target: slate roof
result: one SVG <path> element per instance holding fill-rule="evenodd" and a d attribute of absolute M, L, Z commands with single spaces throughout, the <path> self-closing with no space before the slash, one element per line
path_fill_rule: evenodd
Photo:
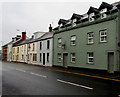
<path fill-rule="evenodd" d="M 105 2 L 102 2 L 102 3 L 99 8 L 99 10 L 106 8 L 109 10 L 111 10 L 113 7 L 114 6 Z"/>
<path fill-rule="evenodd" d="M 35 40 L 37 41 L 44 40 L 50 38 L 54 37 L 53 36 L 53 32 L 48 32 L 42 35 L 42 36 Z"/>
<path fill-rule="evenodd" d="M 84 17 L 81 15 L 73 13 L 72 18 L 71 16 L 71 20 L 76 19 L 78 20 L 82 18 L 80 17 Z"/>
<path fill-rule="evenodd" d="M 21 45 L 30 43 L 33 39 L 34 38 L 31 38 L 24 40 L 13 46 L 20 46 Z"/>
<path fill-rule="evenodd" d="M 88 11 L 87 14 L 93 13 L 94 12 L 96 14 L 100 13 L 99 12 L 99 10 L 98 9 L 91 6 Z"/>
<path fill-rule="evenodd" d="M 58 24 L 63 24 L 63 25 L 67 23 L 68 21 L 69 20 L 61 19 L 58 21 Z"/>

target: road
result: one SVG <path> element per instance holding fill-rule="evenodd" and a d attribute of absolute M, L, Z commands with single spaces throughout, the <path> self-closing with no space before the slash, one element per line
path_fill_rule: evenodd
<path fill-rule="evenodd" d="M 120 82 L 111 81 L 95 78 L 87 77 L 78 75 L 59 72 L 54 71 L 45 69 L 37 66 L 33 66 L 21 63 L 14 63 L 2 62 L 2 95 L 116 95 L 116 97 L 119 95 L 120 95 Z"/>

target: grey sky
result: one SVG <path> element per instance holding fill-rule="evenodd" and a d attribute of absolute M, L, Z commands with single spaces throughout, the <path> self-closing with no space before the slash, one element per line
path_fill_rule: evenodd
<path fill-rule="evenodd" d="M 64 2 L 54 2 L 56 1 L 48 2 L 49 1 L 43 2 L 6 2 L 2 2 L 2 8 L 0 2 L 0 21 L 3 20 L 0 23 L 1 26 L 2 24 L 2 31 L 0 26 L 0 29 L 2 33 L 2 39 L 0 34 L 0 38 L 3 42 L 4 45 L 10 41 L 11 41 L 12 37 L 16 36 L 18 33 L 20 36 L 22 31 L 26 31 L 28 37 L 31 37 L 34 32 L 37 31 L 41 31 L 45 32 L 48 31 L 49 24 L 51 23 L 53 27 L 56 27 L 59 19 L 61 18 L 65 19 L 69 19 L 72 15 L 73 13 L 82 14 L 86 13 L 88 10 L 90 6 L 96 7 L 98 8 L 102 2 L 102 0 L 100 0 L 97 2 L 89 2 L 86 0 L 84 0 L 84 2 Z M 112 3 L 117 2 L 117 0 L 103 0 L 106 2 L 111 4 Z M 16 31 L 16 29 L 20 29 L 20 31 Z M 2 14 L 2 18 L 1 20 L 1 16 Z"/>

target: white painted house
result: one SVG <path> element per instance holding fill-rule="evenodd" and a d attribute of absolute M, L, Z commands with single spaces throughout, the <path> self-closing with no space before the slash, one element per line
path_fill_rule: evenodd
<path fill-rule="evenodd" d="M 46 66 L 52 66 L 52 50 L 53 46 L 52 48 L 53 42 L 53 34 L 51 25 L 50 24 L 49 30 L 50 31 L 44 34 L 44 35 L 37 39 L 37 62 L 39 65 Z"/>
<path fill-rule="evenodd" d="M 27 55 L 28 59 L 27 63 L 30 64 L 37 64 L 37 44 L 36 40 L 44 34 L 46 33 L 44 32 L 36 32 L 32 34 L 35 34 L 31 37 L 33 38 L 30 42 L 29 40 L 28 47 L 28 57 Z"/>

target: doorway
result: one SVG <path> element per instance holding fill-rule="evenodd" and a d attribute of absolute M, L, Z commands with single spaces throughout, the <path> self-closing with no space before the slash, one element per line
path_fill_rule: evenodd
<path fill-rule="evenodd" d="M 114 73 L 114 52 L 108 52 L 108 73 Z"/>
<path fill-rule="evenodd" d="M 43 65 L 45 65 L 45 53 L 43 53 Z"/>
<path fill-rule="evenodd" d="M 68 53 L 63 53 L 63 65 L 66 69 L 68 65 Z"/>

